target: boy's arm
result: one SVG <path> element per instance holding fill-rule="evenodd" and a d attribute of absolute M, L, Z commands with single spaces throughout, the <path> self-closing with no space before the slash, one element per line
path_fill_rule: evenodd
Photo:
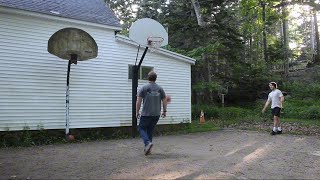
<path fill-rule="evenodd" d="M 281 108 L 283 108 L 284 96 L 281 96 L 280 99 L 281 104 Z"/>
<path fill-rule="evenodd" d="M 167 101 L 165 97 L 163 100 L 162 98 L 163 109 L 162 116 L 163 118 L 166 117 L 167 107 Z"/>
<path fill-rule="evenodd" d="M 163 111 L 161 115 L 162 115 L 163 118 L 166 117 L 167 107 L 168 101 L 167 103 L 166 94 L 162 88 L 161 87 L 161 92 L 160 90 L 162 103 L 163 107 L 162 110 Z"/>
<path fill-rule="evenodd" d="M 138 96 L 136 102 L 136 117 L 139 118 L 139 113 L 141 105 L 142 99 L 142 97 Z"/>
<path fill-rule="evenodd" d="M 262 109 L 262 113 L 264 113 L 265 112 L 267 107 L 269 106 L 270 102 L 268 99 L 267 102 L 265 104 L 264 108 Z"/>

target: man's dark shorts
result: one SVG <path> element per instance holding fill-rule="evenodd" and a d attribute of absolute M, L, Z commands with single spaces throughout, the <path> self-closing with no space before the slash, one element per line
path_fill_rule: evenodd
<path fill-rule="evenodd" d="M 273 116 L 277 116 L 280 117 L 280 113 L 281 109 L 282 108 L 276 107 L 272 109 L 272 114 Z"/>

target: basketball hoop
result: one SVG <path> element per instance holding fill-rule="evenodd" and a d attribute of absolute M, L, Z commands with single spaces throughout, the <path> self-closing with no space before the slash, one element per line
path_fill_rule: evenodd
<path fill-rule="evenodd" d="M 148 37 L 147 40 L 148 47 L 149 47 L 151 52 L 153 52 L 157 49 L 160 48 L 164 40 L 164 38 L 160 37 Z"/>
<path fill-rule="evenodd" d="M 149 48 L 151 52 L 162 46 L 164 46 L 168 44 L 168 34 L 165 28 L 158 22 L 152 19 L 148 18 L 141 18 L 143 19 L 139 19 L 133 23 L 129 29 L 129 37 L 132 41 L 137 43 L 139 45 L 138 49 L 137 56 L 138 57 L 140 45 L 144 47 L 146 47 L 141 58 L 137 67 L 141 67 L 142 62 Z M 138 72 L 136 71 L 132 71 L 132 136 L 134 137 L 136 136 L 137 126 L 137 120 L 135 112 L 136 112 L 136 101 L 138 82 Z M 136 60 L 137 62 L 137 57 Z"/>

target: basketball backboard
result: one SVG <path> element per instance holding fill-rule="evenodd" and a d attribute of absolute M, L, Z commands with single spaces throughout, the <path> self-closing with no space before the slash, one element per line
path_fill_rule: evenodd
<path fill-rule="evenodd" d="M 138 20 L 133 23 L 129 30 L 129 38 L 135 42 L 143 46 L 147 46 L 152 48 L 156 48 L 164 46 L 168 44 L 168 34 L 164 27 L 158 22 L 152 19 L 148 18 L 143 18 Z"/>
<path fill-rule="evenodd" d="M 61 59 L 70 60 L 71 53 L 72 54 L 76 54 L 77 56 L 77 60 L 80 61 L 91 59 L 97 57 L 98 53 L 98 47 L 94 39 L 86 32 L 80 29 L 72 28 L 66 28 L 58 31 L 51 36 L 48 42 L 48 52 L 52 54 L 61 58 Z"/>

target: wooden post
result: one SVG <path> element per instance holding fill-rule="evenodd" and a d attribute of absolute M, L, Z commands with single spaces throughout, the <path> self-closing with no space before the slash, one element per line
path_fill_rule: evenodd
<path fill-rule="evenodd" d="M 225 102 L 224 104 L 224 98 L 225 94 L 221 94 L 222 101 L 222 105 L 223 111 L 224 113 L 224 106 Z M 222 128 L 224 128 L 224 117 L 222 117 Z"/>
<path fill-rule="evenodd" d="M 201 110 L 200 117 L 200 124 L 204 124 L 205 123 L 205 119 L 203 110 Z"/>

